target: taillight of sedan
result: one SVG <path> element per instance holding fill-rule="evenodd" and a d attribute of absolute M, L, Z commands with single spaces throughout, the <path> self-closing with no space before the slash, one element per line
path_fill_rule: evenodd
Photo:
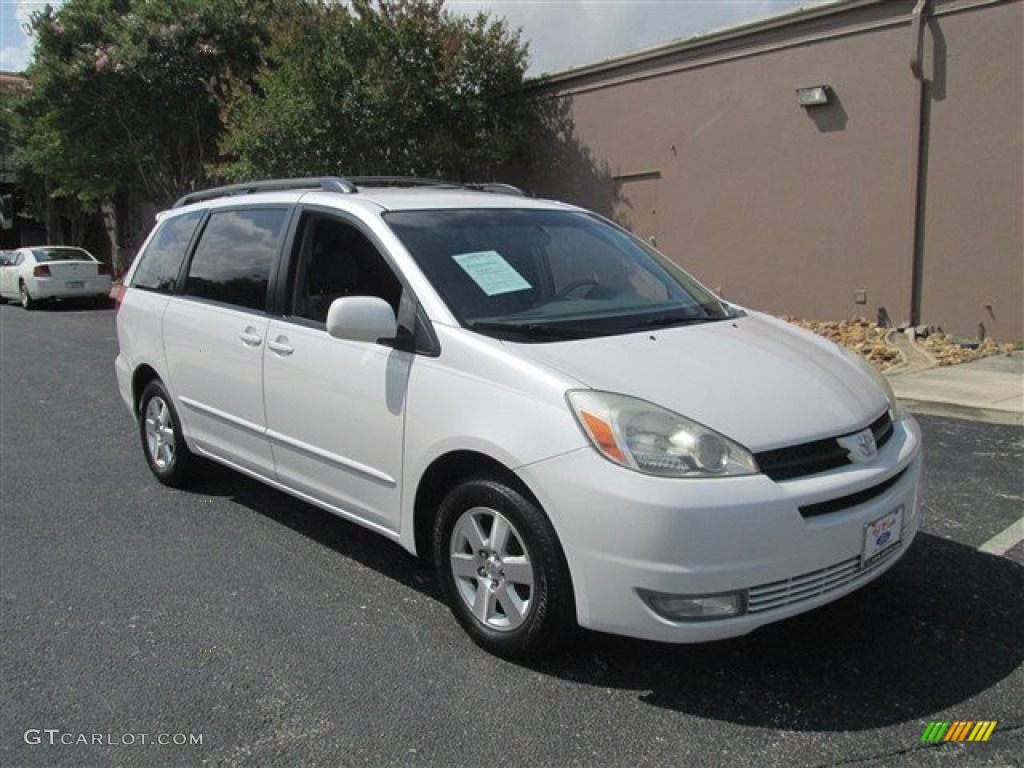
<path fill-rule="evenodd" d="M 33 277 L 51 277 L 51 271 L 49 266 L 45 264 L 41 264 L 34 267 L 33 272 Z"/>

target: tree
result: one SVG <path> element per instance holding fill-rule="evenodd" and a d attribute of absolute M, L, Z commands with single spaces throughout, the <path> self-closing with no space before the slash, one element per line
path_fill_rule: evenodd
<path fill-rule="evenodd" d="M 527 48 L 503 21 L 482 13 L 470 18 L 448 13 L 441 0 L 354 0 L 350 6 L 313 1 L 281 28 L 253 85 L 237 89 L 227 111 L 227 131 L 221 145 L 226 158 L 225 174 L 237 179 L 305 175 L 427 175 L 466 180 L 487 178 L 508 164 L 525 161 L 530 151 L 529 137 L 536 132 L 536 110 L 521 90 L 528 59 Z"/>
<path fill-rule="evenodd" d="M 114 268 L 120 268 L 121 213 L 127 201 L 142 200 L 165 206 L 185 192 L 208 185 L 217 168 L 217 147 L 223 127 L 221 114 L 235 88 L 256 72 L 273 23 L 303 4 L 303 0 L 172 0 L 69 0 L 58 9 L 48 6 L 32 15 L 31 28 L 37 43 L 27 74 L 32 89 L 21 101 L 14 140 L 21 184 L 41 202 L 51 240 L 61 242 L 54 211 L 57 198 L 74 222 L 84 222 L 86 214 L 103 211 Z M 82 227 L 73 225 L 72 242 L 80 245 Z"/>
<path fill-rule="evenodd" d="M 57 11 L 48 6 L 33 16 L 31 25 L 37 40 L 35 57 L 27 72 L 33 90 L 25 107 L 32 128 L 24 138 L 24 165 L 57 181 L 57 193 L 93 202 L 110 197 L 118 188 L 133 187 L 160 205 L 204 183 L 222 130 L 220 112 L 235 85 L 255 71 L 269 33 L 260 6 L 238 0 L 178 0 L 156 3 L 143 0 L 70 0 Z"/>

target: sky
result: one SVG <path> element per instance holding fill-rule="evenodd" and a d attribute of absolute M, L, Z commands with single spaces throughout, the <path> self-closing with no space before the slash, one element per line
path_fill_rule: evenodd
<path fill-rule="evenodd" d="M 513 29 L 522 28 L 522 39 L 530 43 L 531 64 L 527 74 L 533 76 L 594 62 L 651 46 L 805 7 L 822 4 L 831 0 L 448 0 L 446 5 L 451 11 L 472 14 L 482 9 L 507 19 Z M 26 67 L 31 55 L 32 41 L 23 31 L 32 11 L 43 8 L 45 1 L 15 2 L 11 0 L 0 0 L 0 70 L 17 71 Z"/>

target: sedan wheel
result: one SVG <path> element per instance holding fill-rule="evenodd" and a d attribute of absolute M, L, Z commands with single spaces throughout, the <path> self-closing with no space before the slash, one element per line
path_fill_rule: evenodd
<path fill-rule="evenodd" d="M 21 306 L 27 310 L 32 310 L 37 306 L 38 302 L 31 297 L 28 291 L 26 284 L 23 282 L 19 284 L 19 293 Z"/>
<path fill-rule="evenodd" d="M 159 380 L 154 380 L 147 385 L 140 400 L 139 418 L 140 434 L 145 456 L 150 469 L 160 482 L 173 487 L 179 487 L 187 483 L 193 471 L 195 460 L 182 436 L 176 412 L 170 397 Z"/>
<path fill-rule="evenodd" d="M 548 652 L 567 641 L 576 627 L 573 590 L 567 563 L 556 535 L 546 515 L 526 493 L 515 486 L 486 476 L 466 480 L 447 495 L 440 507 L 434 530 L 433 552 L 439 578 L 454 616 L 477 644 L 491 652 L 508 658 L 530 659 Z"/>

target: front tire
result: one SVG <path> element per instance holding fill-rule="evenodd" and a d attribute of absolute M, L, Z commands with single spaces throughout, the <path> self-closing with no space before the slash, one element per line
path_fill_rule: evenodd
<path fill-rule="evenodd" d="M 178 417 L 171 398 L 159 380 L 153 380 L 145 388 L 140 399 L 138 420 L 143 451 L 151 471 L 160 482 L 171 487 L 182 487 L 188 483 L 195 471 L 196 458 L 189 449 L 183 438 Z"/>
<path fill-rule="evenodd" d="M 520 491 L 492 478 L 478 477 L 459 484 L 443 501 L 435 524 L 433 550 L 438 576 L 455 618 L 478 645 L 496 655 L 522 661 L 550 652 L 567 641 L 576 629 L 574 597 L 568 566 L 552 525 L 541 509 Z"/>

